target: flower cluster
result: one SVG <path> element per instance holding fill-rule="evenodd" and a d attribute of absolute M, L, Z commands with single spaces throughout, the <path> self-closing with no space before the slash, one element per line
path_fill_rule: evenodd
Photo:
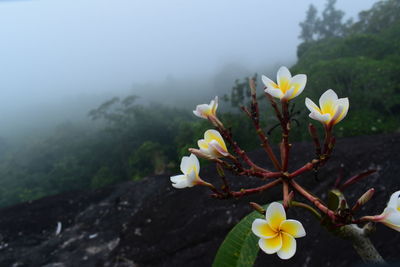
<path fill-rule="evenodd" d="M 307 76 L 303 74 L 292 75 L 286 67 L 281 67 L 277 74 L 276 82 L 263 75 L 262 79 L 264 90 L 270 100 L 282 128 L 282 141 L 280 145 L 281 160 L 279 161 L 270 145 L 268 140 L 260 125 L 255 82 L 251 80 L 250 85 L 252 100 L 250 110 L 243 106 L 242 109 L 252 121 L 264 149 L 275 167 L 275 172 L 262 168 L 254 163 L 232 138 L 230 132 L 217 117 L 218 97 L 214 98 L 209 104 L 199 104 L 193 112 L 197 117 L 209 120 L 216 128 L 205 131 L 203 139 L 198 140 L 198 149 L 190 148 L 191 156 L 182 158 L 180 168 L 183 174 L 170 177 L 173 187 L 180 189 L 197 185 L 208 186 L 213 192 L 213 197 L 220 199 L 241 197 L 248 194 L 258 193 L 280 184 L 283 184 L 283 205 L 277 202 L 271 203 L 265 212 L 265 219 L 255 219 L 252 225 L 252 231 L 259 239 L 258 245 L 265 253 L 270 254 L 276 253 L 282 259 L 288 259 L 294 256 L 296 249 L 296 238 L 304 237 L 306 233 L 303 226 L 299 221 L 287 219 L 285 210 L 292 205 L 297 205 L 310 211 L 320 219 L 328 218 L 331 227 L 336 227 L 368 221 L 380 222 L 400 232 L 400 191 L 393 194 L 382 214 L 374 216 L 365 216 L 357 220 L 352 216 L 357 209 L 371 199 L 374 193 L 374 188 L 369 189 L 356 203 L 350 211 L 345 200 L 337 201 L 340 205 L 334 209 L 326 205 L 292 179 L 307 171 L 316 170 L 325 163 L 331 154 L 335 139 L 332 134 L 333 126 L 345 118 L 349 109 L 349 98 L 341 98 L 330 88 L 320 96 L 318 107 L 310 98 L 305 98 L 305 105 L 310 112 L 309 117 L 322 123 L 325 130 L 325 141 L 322 147 L 316 129 L 311 123 L 309 128 L 316 150 L 316 158 L 306 164 L 295 171 L 289 173 L 288 166 L 289 151 L 291 146 L 288 139 L 291 119 L 288 110 L 288 102 L 299 95 L 304 91 L 307 81 Z M 223 167 L 239 175 L 258 177 L 263 180 L 270 179 L 276 179 L 259 187 L 232 191 L 224 174 Z M 218 173 L 223 183 L 220 190 L 213 185 L 202 180 L 199 175 L 200 166 L 197 156 L 216 162 Z M 319 211 L 304 203 L 292 201 L 295 191 L 310 201 Z M 368 171 L 352 178 L 343 184 L 342 188 L 349 186 L 372 172 Z M 280 110 L 274 98 L 278 98 L 282 105 Z M 230 153 L 225 141 L 229 144 L 233 154 Z M 259 207 L 258 211 L 262 213 L 263 208 Z M 250 167 L 248 169 L 242 163 Z"/>

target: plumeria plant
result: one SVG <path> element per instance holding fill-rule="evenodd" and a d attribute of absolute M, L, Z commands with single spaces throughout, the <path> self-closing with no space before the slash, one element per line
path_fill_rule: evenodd
<path fill-rule="evenodd" d="M 255 81 L 250 79 L 251 99 L 250 107 L 240 107 L 253 124 L 262 146 L 274 167 L 273 171 L 255 164 L 233 138 L 231 133 L 217 117 L 218 96 L 208 104 L 198 105 L 193 112 L 197 117 L 208 120 L 216 128 L 205 131 L 204 138 L 198 141 L 198 148 L 189 148 L 190 156 L 182 158 L 181 167 L 182 175 L 171 176 L 172 186 L 179 189 L 199 185 L 208 187 L 212 192 L 211 197 L 218 199 L 240 198 L 249 195 L 266 191 L 274 187 L 282 187 L 282 197 L 277 196 L 275 202 L 262 206 L 256 203 L 249 203 L 256 210 L 240 222 L 231 232 L 219 250 L 214 265 L 218 265 L 219 258 L 227 255 L 238 258 L 235 264 L 240 265 L 239 261 L 245 259 L 245 264 L 250 265 L 254 262 L 258 248 L 268 254 L 276 253 L 279 258 L 286 260 L 294 256 L 297 248 L 296 238 L 304 237 L 307 231 L 299 221 L 286 218 L 286 210 L 293 208 L 306 209 L 328 229 L 338 236 L 351 240 L 355 249 L 365 262 L 383 263 L 384 261 L 368 238 L 374 226 L 373 222 L 379 222 L 400 232 L 400 191 L 393 193 L 386 207 L 380 215 L 357 217 L 358 209 L 372 198 L 375 190 L 371 188 L 360 197 L 352 206 L 347 201 L 342 191 L 375 171 L 371 170 L 352 177 L 343 183 L 338 179 L 334 188 L 329 191 L 328 204 L 324 202 L 301 185 L 296 178 L 305 173 L 318 170 L 330 159 L 335 143 L 334 126 L 345 118 L 349 109 L 349 98 L 339 98 L 333 90 L 329 89 L 321 95 L 318 105 L 308 98 L 304 102 L 310 113 L 310 118 L 322 123 L 324 131 L 324 139 L 320 139 L 316 127 L 310 123 L 308 129 L 315 147 L 315 157 L 296 170 L 290 170 L 288 166 L 291 146 L 289 139 L 291 124 L 288 108 L 290 101 L 302 93 L 306 86 L 307 76 L 303 74 L 293 76 L 285 66 L 278 70 L 276 82 L 262 75 L 262 80 L 266 98 L 270 103 L 279 122 L 282 133 L 279 157 L 272 149 L 269 139 L 260 125 L 260 114 Z M 224 173 L 224 169 L 240 176 L 257 177 L 266 183 L 258 187 L 233 191 Z M 199 175 L 200 167 L 197 156 L 216 163 L 218 173 L 222 186 L 218 187 L 201 179 Z M 238 253 L 227 254 L 226 250 L 236 250 L 230 239 L 234 234 L 241 243 Z M 306 199 L 308 203 L 294 200 L 299 195 Z M 238 231 L 244 233 L 239 238 Z M 230 145 L 228 150 L 226 141 Z"/>

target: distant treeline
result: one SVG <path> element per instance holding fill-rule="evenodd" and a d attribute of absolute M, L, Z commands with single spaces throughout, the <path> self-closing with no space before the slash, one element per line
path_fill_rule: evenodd
<path fill-rule="evenodd" d="M 339 135 L 358 135 L 391 132 L 400 130 L 400 74 L 400 0 L 388 0 L 377 2 L 370 10 L 361 12 L 357 22 L 348 21 L 345 23 L 341 23 L 344 14 L 334 8 L 335 0 L 329 0 L 327 5 L 321 17 L 317 16 L 316 9 L 310 5 L 305 22 L 301 23 L 303 43 L 298 46 L 298 61 L 292 68 L 293 73 L 305 73 L 309 76 L 306 89 L 299 101 L 303 103 L 305 95 L 317 101 L 321 93 L 330 88 L 334 89 L 340 97 L 348 96 L 350 100 L 350 110 L 347 118 L 338 125 Z"/>
<path fill-rule="evenodd" d="M 171 173 L 177 170 L 181 155 L 187 155 L 187 148 L 197 146 L 196 142 L 210 126 L 207 121 L 194 117 L 190 110 L 156 104 L 143 105 L 137 103 L 136 96 L 131 96 L 121 99 L 113 98 L 91 111 L 89 115 L 94 122 L 90 125 L 80 125 L 69 123 L 61 125 L 49 136 L 16 148 L 7 148 L 6 140 L 0 140 L 0 207 L 66 191 L 100 187 L 125 180 L 136 180 L 155 173 Z M 303 41 L 298 48 L 298 62 L 291 68 L 292 74 L 305 73 L 308 77 L 308 82 L 305 90 L 301 96 L 295 99 L 293 112 L 294 118 L 292 140 L 308 140 L 306 126 L 309 121 L 307 117 L 308 113 L 304 106 L 304 99 L 306 95 L 316 101 L 325 90 L 332 88 L 342 97 L 348 96 L 350 100 L 350 110 L 346 119 L 336 126 L 337 136 L 345 136 L 399 131 L 400 91 L 400 19 L 400 2 L 396 0 L 379 1 L 372 9 L 360 13 L 358 22 L 347 21 L 343 23 L 343 12 L 336 9 L 334 0 L 329 0 L 321 14 L 311 5 L 304 22 L 300 25 L 302 30 L 300 37 Z M 232 128 L 235 137 L 245 149 L 254 149 L 259 145 L 251 125 L 244 115 L 232 110 L 220 115 L 227 126 Z M 238 79 L 230 93 L 220 98 L 226 101 L 220 105 L 236 107 L 249 102 L 247 79 Z M 277 123 L 268 115 L 272 113 L 264 102 L 261 102 L 264 127 L 268 131 Z M 271 138 L 275 143 L 279 140 L 278 131 L 272 131 Z"/>

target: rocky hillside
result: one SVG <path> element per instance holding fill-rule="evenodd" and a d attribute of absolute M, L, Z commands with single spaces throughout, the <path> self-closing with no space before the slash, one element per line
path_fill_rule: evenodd
<path fill-rule="evenodd" d="M 10 207 L 0 210 L 0 266 L 194 266 L 210 266 L 218 247 L 229 230 L 244 216 L 251 211 L 247 203 L 251 200 L 263 203 L 275 200 L 280 194 L 279 190 L 271 190 L 262 194 L 238 200 L 216 200 L 208 198 L 208 192 L 203 188 L 195 188 L 184 190 L 177 190 L 171 187 L 168 176 L 153 176 L 136 183 L 129 182 L 95 191 L 75 192 L 43 198 L 39 200 Z M 400 189 L 400 134 L 359 137 L 339 140 L 333 157 L 319 174 L 318 180 L 311 174 L 298 178 L 299 183 L 325 199 L 327 187 L 332 185 L 338 174 L 339 167 L 343 165 L 345 178 L 368 169 L 377 169 L 378 173 L 367 178 L 349 192 L 349 199 L 353 201 L 371 186 L 377 190 L 375 197 L 362 212 L 367 213 L 379 213 L 385 205 L 391 193 Z M 301 220 L 305 225 L 307 236 L 298 240 L 298 249 L 296 255 L 288 261 L 280 261 L 276 255 L 265 255 L 260 253 L 255 266 L 352 266 L 359 263 L 359 259 L 349 243 L 333 236 L 320 227 L 313 218 L 306 216 L 300 211 L 290 209 L 289 216 Z M 400 234 L 379 224 L 372 238 L 383 257 L 392 262 L 400 260 Z M 311 143 L 294 144 L 291 166 L 297 167 L 312 157 L 313 151 Z M 236 188 L 258 184 L 259 180 L 245 179 L 241 177 L 228 176 Z M 201 169 L 201 175 L 206 181 L 215 179 L 214 170 L 212 166 Z M 254 151 L 251 155 L 259 164 L 267 166 L 269 164 L 262 151 Z"/>

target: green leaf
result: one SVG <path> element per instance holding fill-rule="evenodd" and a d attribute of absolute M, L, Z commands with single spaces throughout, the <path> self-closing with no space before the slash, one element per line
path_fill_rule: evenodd
<path fill-rule="evenodd" d="M 218 250 L 213 263 L 212 267 L 242 267 L 253 266 L 257 256 L 259 249 L 258 242 L 259 238 L 252 233 L 251 228 L 252 222 L 257 218 L 262 218 L 261 214 L 255 211 L 254 211 L 242 219 L 228 234 L 222 244 Z M 264 208 L 266 209 L 269 206 L 265 204 Z"/>

